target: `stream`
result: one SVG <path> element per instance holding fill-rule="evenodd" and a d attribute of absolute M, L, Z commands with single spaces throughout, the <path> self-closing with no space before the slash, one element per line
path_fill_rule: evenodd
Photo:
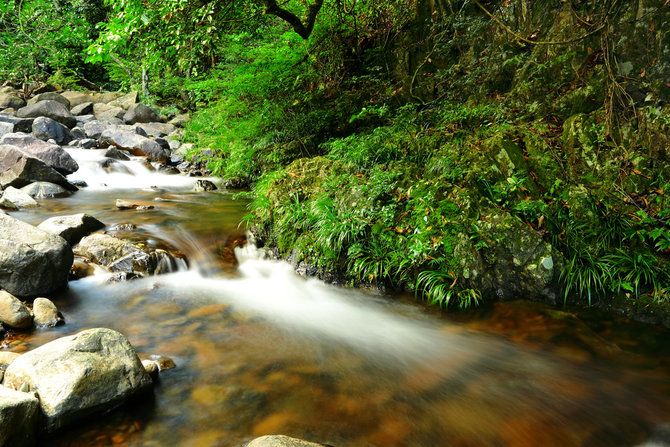
<path fill-rule="evenodd" d="M 69 289 L 53 299 L 66 320 L 65 326 L 13 335 L 4 341 L 3 348 L 21 353 L 57 338 L 91 327 L 108 327 L 124 333 L 143 359 L 155 354 L 171 357 L 178 367 L 162 372 L 152 395 L 142 397 L 120 409 L 77 425 L 41 441 L 41 446 L 180 446 L 195 447 L 240 446 L 259 435 L 282 434 L 338 446 L 562 446 L 635 446 L 643 443 L 655 428 L 670 421 L 670 330 L 633 323 L 594 311 L 556 309 L 537 303 L 518 301 L 491 304 L 462 313 L 445 313 L 406 296 L 387 296 L 373 292 L 341 288 L 297 276 L 288 264 L 267 260 L 252 246 L 243 246 L 244 228 L 239 224 L 247 209 L 245 200 L 234 200 L 232 191 L 191 192 L 197 178 L 156 173 L 139 158 L 116 163 L 111 171 L 100 166 L 104 151 L 67 148 L 81 168 L 68 179 L 86 181 L 89 185 L 68 198 L 41 200 L 41 207 L 11 214 L 34 225 L 51 216 L 88 212 L 110 227 L 121 224 L 135 224 L 129 236 L 157 246 L 167 245 L 185 255 L 190 265 L 178 272 L 108 285 L 101 274 L 70 282 Z M 154 203 L 155 209 L 119 211 L 115 206 L 116 198 Z"/>

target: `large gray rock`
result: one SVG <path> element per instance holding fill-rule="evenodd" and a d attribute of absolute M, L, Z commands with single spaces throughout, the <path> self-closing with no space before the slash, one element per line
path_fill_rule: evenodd
<path fill-rule="evenodd" d="M 110 125 L 97 120 L 93 120 L 85 123 L 84 122 L 83 129 L 87 137 L 93 139 L 99 139 L 103 132 L 103 131 L 107 129 Z"/>
<path fill-rule="evenodd" d="M 105 227 L 105 224 L 94 217 L 87 214 L 81 213 L 81 214 L 62 216 L 58 216 L 47 219 L 38 225 L 39 229 L 59 236 L 66 240 L 69 244 L 73 246 L 79 242 L 82 238 L 92 233 Z"/>
<path fill-rule="evenodd" d="M 47 182 L 35 182 L 21 188 L 22 191 L 34 199 L 41 199 L 70 196 L 73 193 L 56 184 Z"/>
<path fill-rule="evenodd" d="M 74 139 L 69 129 L 63 125 L 47 117 L 39 117 L 34 120 L 32 133 L 34 137 L 44 141 L 47 141 L 51 139 L 55 140 L 59 144 L 66 144 L 70 142 Z"/>
<path fill-rule="evenodd" d="M 14 130 L 14 125 L 11 123 L 0 121 L 0 137 L 1 137 L 6 134 L 12 133 Z"/>
<path fill-rule="evenodd" d="M 8 92 L 4 93 L 0 93 L 0 109 L 12 108 L 16 109 L 20 109 L 26 105 L 25 101 L 16 94 L 12 92 Z"/>
<path fill-rule="evenodd" d="M 118 107 L 110 106 L 106 104 L 96 103 L 93 107 L 94 114 L 97 120 L 101 121 L 114 122 L 122 119 L 125 113 L 124 109 Z"/>
<path fill-rule="evenodd" d="M 16 117 L 27 118 L 36 118 L 42 116 L 50 118 L 70 128 L 74 127 L 77 122 L 73 115 L 70 112 L 67 107 L 57 101 L 49 100 L 45 100 L 22 108 L 16 111 Z"/>
<path fill-rule="evenodd" d="M 133 91 L 129 93 L 114 100 L 108 103 L 111 106 L 120 107 L 126 110 L 137 102 L 138 93 L 137 91 Z"/>
<path fill-rule="evenodd" d="M 155 141 L 131 131 L 117 128 L 109 128 L 104 130 L 100 138 L 100 142 L 101 146 L 107 145 L 111 145 L 128 150 L 135 155 L 147 156 L 150 159 L 161 162 L 165 162 L 169 156 L 169 150 L 164 149 Z"/>
<path fill-rule="evenodd" d="M 39 401 L 34 395 L 13 390 L 0 385 L 0 446 L 7 447 L 30 447 L 35 445 L 38 430 L 39 414 Z"/>
<path fill-rule="evenodd" d="M 16 210 L 26 208 L 38 207 L 38 203 L 29 195 L 23 191 L 10 186 L 5 189 L 0 197 L 0 207 L 11 210 Z"/>
<path fill-rule="evenodd" d="M 269 435 L 257 438 L 249 442 L 246 447 L 327 447 L 326 445 L 307 441 L 301 439 L 293 438 L 283 435 Z"/>
<path fill-rule="evenodd" d="M 90 95 L 82 92 L 74 91 L 66 91 L 62 93 L 62 96 L 68 100 L 71 108 L 78 106 L 85 103 L 92 103 L 96 100 Z"/>
<path fill-rule="evenodd" d="M 18 188 L 25 186 L 33 182 L 40 181 L 44 181 L 54 183 L 59 185 L 70 191 L 75 191 L 78 189 L 68 182 L 62 175 L 42 161 L 25 153 L 15 146 L 9 145 L 0 145 L 0 189 L 4 189 L 10 186 Z"/>
<path fill-rule="evenodd" d="M 7 215 L 0 214 L 0 287 L 12 294 L 22 298 L 48 295 L 63 288 L 67 285 L 68 273 L 74 259 L 72 250 L 67 242 L 63 238 L 47 232 Z"/>
<path fill-rule="evenodd" d="M 131 105 L 126 112 L 123 117 L 124 122 L 129 124 L 142 123 L 156 123 L 161 121 L 160 117 L 156 111 L 144 104 L 140 103 Z"/>
<path fill-rule="evenodd" d="M 93 114 L 94 110 L 94 103 L 90 102 L 86 102 L 73 107 L 72 106 L 71 113 L 75 116 L 79 116 Z"/>
<path fill-rule="evenodd" d="M 83 331 L 75 335 L 57 339 L 23 355 L 14 361 L 6 370 L 4 380 L 5 386 L 35 392 L 39 398 L 41 411 L 44 416 L 47 431 L 53 431 L 72 422 L 118 406 L 137 393 L 150 389 L 152 382 L 135 351 L 124 335 L 111 329 L 97 328 Z"/>
<path fill-rule="evenodd" d="M 13 128 L 12 132 L 17 132 L 32 133 L 32 124 L 34 120 L 33 118 L 21 118 L 8 114 L 0 113 L 0 122 L 13 124 Z"/>
<path fill-rule="evenodd" d="M 32 326 L 32 316 L 29 309 L 17 298 L 11 294 L 3 290 L 0 290 L 0 322 L 8 326 L 15 328 L 24 329 Z"/>
<path fill-rule="evenodd" d="M 28 100 L 27 105 L 32 105 L 42 101 L 48 100 L 52 100 L 60 103 L 66 107 L 66 108 L 70 109 L 71 106 L 70 101 L 60 94 L 55 92 L 47 92 L 41 93 L 36 95 Z"/>
<path fill-rule="evenodd" d="M 57 145 L 51 144 L 36 138 L 34 136 L 22 133 L 13 133 L 5 135 L 0 138 L 0 144 L 14 146 L 18 148 L 27 155 L 34 157 L 42 161 L 63 175 L 68 175 L 77 171 L 79 167 L 76 161 L 61 147 Z M 39 121 L 39 118 L 34 121 Z"/>

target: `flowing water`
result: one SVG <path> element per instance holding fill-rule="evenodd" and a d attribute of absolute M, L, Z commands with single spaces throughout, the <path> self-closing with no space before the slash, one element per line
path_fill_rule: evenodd
<path fill-rule="evenodd" d="M 111 413 L 90 420 L 42 441 L 42 446 L 238 446 L 261 434 L 284 434 L 340 446 L 631 446 L 643 443 L 654 427 L 670 421 L 670 332 L 596 314 L 554 309 L 530 302 L 499 303 L 465 313 L 447 315 L 404 297 L 393 297 L 336 287 L 298 277 L 287 264 L 265 260 L 252 246 L 244 246 L 240 223 L 247 203 L 233 199 L 230 192 L 191 193 L 195 178 L 154 173 L 139 158 L 102 168 L 100 151 L 69 149 L 82 168 L 72 178 L 86 181 L 90 185 L 69 198 L 44 200 L 40 208 L 13 213 L 17 217 L 35 224 L 53 215 L 89 212 L 108 225 L 133 224 L 136 228 L 127 234 L 150 245 L 167 246 L 184 253 L 191 263 L 188 270 L 123 283 L 105 284 L 98 275 L 71 282 L 68 291 L 54 300 L 66 318 L 66 326 L 10 336 L 3 348 L 23 352 L 63 335 L 92 327 L 111 327 L 127 335 L 142 359 L 154 354 L 171 357 L 178 367 L 162 372 L 155 392 Z M 156 208 L 142 211 L 118 211 L 113 204 L 118 198 L 151 202 Z"/>

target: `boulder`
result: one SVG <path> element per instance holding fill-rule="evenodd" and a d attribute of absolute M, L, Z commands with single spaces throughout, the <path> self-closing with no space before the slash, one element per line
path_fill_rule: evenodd
<path fill-rule="evenodd" d="M 94 102 L 105 103 L 105 104 L 113 101 L 123 96 L 123 94 L 118 92 L 105 92 L 101 93 L 96 93 L 92 95 L 94 99 L 93 103 Z"/>
<path fill-rule="evenodd" d="M 75 126 L 77 122 L 73 115 L 70 112 L 67 107 L 57 101 L 49 100 L 45 100 L 22 108 L 16 111 L 16 117 L 27 118 L 36 118 L 42 116 L 50 118 L 70 128 Z"/>
<path fill-rule="evenodd" d="M 70 196 L 73 193 L 54 183 L 44 182 L 41 181 L 32 183 L 21 188 L 22 191 L 35 199 L 40 199 L 62 197 Z"/>
<path fill-rule="evenodd" d="M 88 115 L 90 115 L 94 113 L 94 103 L 90 102 L 86 102 L 73 107 L 70 112 L 75 116 Z"/>
<path fill-rule="evenodd" d="M 68 273 L 73 262 L 73 253 L 68 243 L 62 238 L 47 232 L 7 215 L 0 214 L 0 287 L 10 293 L 21 298 L 48 295 L 65 287 L 67 283 Z"/>
<path fill-rule="evenodd" d="M 264 436 L 254 439 L 248 443 L 246 447 L 327 447 L 326 445 L 307 441 L 282 435 L 267 435 L 269 436 Z"/>
<path fill-rule="evenodd" d="M 19 118 L 12 115 L 6 114 L 0 114 L 0 122 L 13 124 L 13 128 L 12 132 L 17 132 L 32 133 L 32 124 L 34 120 L 33 118 Z"/>
<path fill-rule="evenodd" d="M 93 139 L 99 139 L 103 132 L 103 131 L 107 129 L 110 125 L 97 120 L 93 120 L 85 123 L 84 122 L 83 129 L 87 137 Z"/>
<path fill-rule="evenodd" d="M 122 108 L 127 111 L 131 106 L 137 103 L 138 91 L 133 91 L 112 101 L 108 103 L 108 105 Z"/>
<path fill-rule="evenodd" d="M 101 146 L 107 145 L 111 145 L 128 150 L 134 155 L 146 156 L 154 161 L 165 162 L 169 155 L 169 151 L 164 149 L 155 141 L 131 131 L 114 128 L 109 128 L 102 132 L 100 139 Z"/>
<path fill-rule="evenodd" d="M 170 124 L 176 127 L 183 128 L 190 120 L 190 116 L 187 114 L 182 114 L 176 116 L 168 122 Z"/>
<path fill-rule="evenodd" d="M 68 128 L 61 124 L 47 117 L 39 117 L 34 120 L 32 133 L 34 137 L 44 141 L 52 139 L 56 141 L 57 144 L 66 144 L 73 140 L 73 136 Z"/>
<path fill-rule="evenodd" d="M 116 199 L 115 205 L 118 209 L 123 210 L 127 210 L 131 209 L 142 210 L 152 209 L 155 207 L 150 203 L 125 200 L 121 199 Z"/>
<path fill-rule="evenodd" d="M 105 224 L 94 217 L 87 214 L 82 213 L 73 215 L 51 217 L 38 225 L 39 229 L 59 236 L 66 240 L 70 245 L 74 246 L 84 237 L 92 233 L 105 227 Z"/>
<path fill-rule="evenodd" d="M 62 175 L 42 161 L 25 153 L 15 146 L 0 144 L 0 188 L 4 189 L 10 186 L 18 188 L 22 187 L 36 181 L 44 181 L 57 184 L 70 191 L 77 191 L 76 187 L 68 182 Z"/>
<path fill-rule="evenodd" d="M 55 92 L 44 92 L 46 93 L 41 93 L 28 100 L 27 105 L 32 105 L 42 101 L 48 100 L 52 100 L 60 103 L 66 107 L 66 108 L 70 109 L 71 106 L 70 101 L 60 94 Z"/>
<path fill-rule="evenodd" d="M 125 152 L 114 147 L 112 147 L 106 151 L 104 155 L 106 157 L 118 160 L 126 161 L 130 160 L 130 158 Z"/>
<path fill-rule="evenodd" d="M 175 131 L 175 127 L 171 124 L 151 122 L 149 123 L 140 123 L 136 125 L 141 128 L 146 132 L 147 136 L 156 138 L 159 137 L 163 137 L 168 135 Z"/>
<path fill-rule="evenodd" d="M 72 109 L 82 104 L 87 103 L 94 103 L 94 98 L 90 95 L 82 92 L 74 91 L 66 91 L 62 93 L 62 97 L 68 100 Z M 73 115 L 77 115 L 74 113 L 73 111 Z"/>
<path fill-rule="evenodd" d="M 10 186 L 3 191 L 0 197 L 0 207 L 11 210 L 16 210 L 24 208 L 38 207 L 38 203 L 29 195 L 23 191 Z"/>
<path fill-rule="evenodd" d="M 76 161 L 61 147 L 57 145 L 42 141 L 30 135 L 22 133 L 14 133 L 5 135 L 0 138 L 0 144 L 14 146 L 24 153 L 40 160 L 63 175 L 68 175 L 77 171 L 79 167 Z"/>
<path fill-rule="evenodd" d="M 98 146 L 98 144 L 97 140 L 88 138 L 84 138 L 86 139 L 83 139 L 78 142 L 78 146 L 79 146 L 85 149 L 90 149 L 94 148 Z"/>
<path fill-rule="evenodd" d="M 31 84 L 29 90 L 31 94 L 36 95 L 43 94 L 41 93 L 55 92 L 58 90 L 54 85 L 42 83 L 43 84 Z"/>
<path fill-rule="evenodd" d="M 196 192 L 201 192 L 217 190 L 219 188 L 212 181 L 201 179 L 199 179 L 194 186 L 193 191 Z"/>
<path fill-rule="evenodd" d="M 13 390 L 0 385 L 0 446 L 13 447 L 30 447 L 35 445 L 38 430 L 39 414 L 39 400 L 33 395 Z"/>
<path fill-rule="evenodd" d="M 140 103 L 139 104 L 135 104 L 129 107 L 127 111 L 123 116 L 123 121 L 129 124 L 142 123 L 156 123 L 161 121 L 160 117 L 156 111 L 144 104 Z"/>
<path fill-rule="evenodd" d="M 83 129 L 83 125 L 82 127 L 78 126 L 76 126 L 70 131 L 71 133 L 73 138 L 77 140 L 80 140 L 88 138 L 84 130 Z"/>
<path fill-rule="evenodd" d="M 0 93 L 0 109 L 4 109 L 8 108 L 19 109 L 26 105 L 25 101 L 16 94 L 12 92 L 8 92 L 4 93 Z"/>
<path fill-rule="evenodd" d="M 32 316 L 29 309 L 16 297 L 4 290 L 0 290 L 0 322 L 5 325 L 15 328 L 24 329 L 32 326 Z"/>
<path fill-rule="evenodd" d="M 123 117 L 125 112 L 122 108 L 118 107 L 110 106 L 106 104 L 100 103 L 96 103 L 93 107 L 94 114 L 97 120 L 104 121 L 113 122 L 113 120 L 121 120 Z"/>
<path fill-rule="evenodd" d="M 36 298 L 33 302 L 34 324 L 39 327 L 54 327 L 63 323 L 63 319 L 53 302 L 46 298 Z"/>
<path fill-rule="evenodd" d="M 14 129 L 14 125 L 12 123 L 4 122 L 0 121 L 0 137 L 1 137 L 6 134 L 13 133 Z"/>
<path fill-rule="evenodd" d="M 84 115 L 76 116 L 77 124 L 82 125 L 88 122 L 94 121 L 96 120 L 95 115 L 92 114 L 88 115 Z"/>
<path fill-rule="evenodd" d="M 150 388 L 152 381 L 127 338 L 120 333 L 109 329 L 97 328 L 83 331 L 76 335 L 60 338 L 22 355 L 7 368 L 4 379 L 5 386 L 35 392 L 38 396 L 47 431 L 53 431 L 74 421 L 117 407 L 131 397 Z"/>

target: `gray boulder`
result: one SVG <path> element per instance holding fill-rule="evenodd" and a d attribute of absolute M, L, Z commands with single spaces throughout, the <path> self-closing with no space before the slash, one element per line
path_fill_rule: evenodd
<path fill-rule="evenodd" d="M 85 139 L 88 137 L 83 129 L 83 127 L 76 126 L 70 131 L 74 139 L 79 140 Z"/>
<path fill-rule="evenodd" d="M 46 220 L 39 224 L 37 228 L 44 231 L 60 236 L 73 246 L 79 242 L 84 237 L 92 233 L 105 227 L 105 224 L 94 217 L 87 214 L 81 213 L 81 214 L 53 217 Z"/>
<path fill-rule="evenodd" d="M 32 316 L 29 309 L 17 298 L 11 294 L 3 290 L 0 290 L 0 322 L 5 325 L 15 328 L 24 329 L 32 326 Z"/>
<path fill-rule="evenodd" d="M 94 114 L 97 120 L 102 121 L 107 121 L 111 123 L 115 123 L 115 120 L 120 121 L 123 117 L 125 112 L 123 108 L 118 107 L 110 106 L 106 104 L 97 103 L 93 105 Z"/>
<path fill-rule="evenodd" d="M 131 131 L 114 128 L 107 128 L 102 134 L 99 141 L 102 147 L 111 145 L 128 150 L 134 155 L 146 156 L 154 161 L 165 162 L 169 156 L 169 151 L 163 148 L 155 141 Z"/>
<path fill-rule="evenodd" d="M 79 146 L 85 149 L 90 149 L 98 146 L 98 141 L 90 138 L 86 138 L 84 139 L 83 139 L 78 142 L 78 146 Z"/>
<path fill-rule="evenodd" d="M 92 121 L 96 120 L 95 116 L 92 114 L 88 115 L 83 115 L 77 116 L 75 117 L 78 123 L 79 124 L 83 124 Z"/>
<path fill-rule="evenodd" d="M 46 298 L 36 298 L 33 302 L 33 312 L 34 316 L 33 320 L 35 325 L 38 327 L 54 327 L 62 323 L 63 319 L 54 303 L 50 300 Z"/>
<path fill-rule="evenodd" d="M 72 192 L 67 190 L 61 186 L 53 183 L 45 182 L 35 182 L 21 188 L 22 191 L 34 199 L 41 199 L 70 196 Z"/>
<path fill-rule="evenodd" d="M 74 139 L 69 129 L 63 125 L 47 117 L 39 117 L 34 120 L 32 133 L 34 137 L 44 141 L 51 139 L 55 140 L 57 144 L 66 144 Z"/>
<path fill-rule="evenodd" d="M 36 181 L 45 181 L 57 184 L 71 191 L 75 191 L 78 189 L 69 183 L 65 178 L 54 169 L 42 161 L 34 157 L 28 155 L 15 146 L 7 145 L 0 145 L 0 189 L 4 189 L 10 186 L 18 188 Z"/>
<path fill-rule="evenodd" d="M 137 91 L 133 91 L 129 93 L 114 100 L 108 103 L 109 105 L 122 108 L 126 110 L 137 102 L 138 93 Z"/>
<path fill-rule="evenodd" d="M 111 329 L 97 328 L 83 331 L 75 335 L 57 339 L 23 355 L 14 361 L 6 370 L 4 380 L 5 386 L 35 392 L 38 396 L 47 431 L 53 431 L 72 422 L 116 407 L 138 393 L 150 389 L 152 382 L 135 351 L 125 336 Z"/>
<path fill-rule="evenodd" d="M 74 116 L 89 115 L 94 113 L 94 103 L 90 102 L 86 102 L 73 107 L 72 106 L 71 112 Z"/>
<path fill-rule="evenodd" d="M 39 419 L 39 400 L 33 395 L 13 390 L 0 385 L 0 446 L 13 447 L 30 447 L 35 445 Z"/>
<path fill-rule="evenodd" d="M 163 123 L 149 122 L 151 123 L 140 123 L 136 125 L 143 129 L 149 137 L 163 137 L 173 133 L 176 129 L 174 125 Z"/>
<path fill-rule="evenodd" d="M 44 100 L 17 110 L 16 115 L 17 117 L 26 118 L 35 118 L 43 116 L 50 118 L 70 128 L 74 127 L 77 122 L 66 106 L 56 101 L 50 100 Z"/>
<path fill-rule="evenodd" d="M 22 133 L 14 133 L 5 135 L 0 138 L 0 144 L 14 146 L 29 156 L 37 158 L 63 175 L 68 175 L 77 171 L 79 167 L 76 161 L 61 147 L 57 145 L 42 141 L 30 135 Z"/>
<path fill-rule="evenodd" d="M 63 238 L 44 231 L 8 215 L 0 214 L 0 287 L 10 293 L 22 298 L 48 295 L 63 288 L 67 285 L 68 274 L 74 258 L 71 247 Z"/>
<path fill-rule="evenodd" d="M 327 447 L 326 445 L 307 441 L 282 435 L 270 435 L 268 436 L 264 436 L 254 439 L 248 443 L 246 447 Z"/>
<path fill-rule="evenodd" d="M 156 111 L 144 104 L 140 103 L 131 105 L 123 116 L 123 121 L 129 124 L 142 123 L 157 123 L 161 121 L 160 117 Z"/>
<path fill-rule="evenodd" d="M 24 208 L 38 207 L 38 203 L 29 195 L 23 191 L 10 186 L 5 189 L 0 197 L 0 207 L 11 210 L 16 210 Z"/>
<path fill-rule="evenodd" d="M 194 192 L 198 192 L 213 191 L 218 189 L 218 187 L 212 181 L 201 179 L 199 179 L 194 186 L 193 190 Z"/>
<path fill-rule="evenodd" d="M 34 120 L 33 118 L 19 118 L 8 114 L 0 113 L 0 122 L 13 124 L 13 128 L 12 132 L 17 132 L 32 133 L 32 124 Z"/>
<path fill-rule="evenodd" d="M 105 152 L 105 157 L 106 157 L 118 160 L 126 161 L 130 160 L 130 157 L 125 153 L 121 150 L 118 149 L 114 147 L 112 147 Z"/>
<path fill-rule="evenodd" d="M 25 101 L 21 98 L 15 93 L 11 92 L 6 92 L 4 93 L 0 93 L 0 109 L 4 109 L 8 108 L 19 109 L 26 105 Z"/>
<path fill-rule="evenodd" d="M 27 105 L 32 105 L 42 101 L 48 100 L 52 100 L 60 103 L 66 107 L 66 108 L 70 109 L 71 106 L 70 101 L 60 94 L 55 92 L 47 92 L 41 93 L 36 95 L 28 100 Z"/>
<path fill-rule="evenodd" d="M 97 120 L 93 120 L 85 123 L 84 122 L 83 129 L 87 137 L 93 139 L 99 139 L 103 132 L 103 131 L 107 129 L 110 125 Z"/>

